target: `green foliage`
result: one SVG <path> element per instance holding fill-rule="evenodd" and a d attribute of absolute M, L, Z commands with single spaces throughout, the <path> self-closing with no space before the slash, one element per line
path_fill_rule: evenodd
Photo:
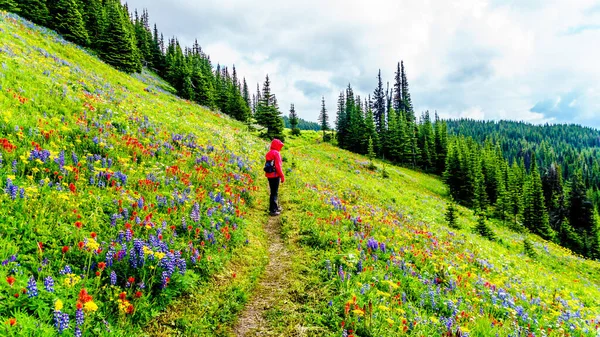
<path fill-rule="evenodd" d="M 50 18 L 50 14 L 46 4 L 46 0 L 16 0 L 17 3 L 20 10 L 20 15 L 29 20 L 37 24 L 42 25 L 48 25 Z"/>
<path fill-rule="evenodd" d="M 0 0 L 0 10 L 2 10 L 10 12 L 17 13 L 20 11 L 17 1 L 13 0 Z"/>
<path fill-rule="evenodd" d="M 142 67 L 139 56 L 132 24 L 129 20 L 129 16 L 124 10 L 120 3 L 115 1 L 109 1 L 106 6 L 106 20 L 107 24 L 98 40 L 99 54 L 102 59 L 109 64 L 125 72 L 131 73 L 140 72 Z"/>
<path fill-rule="evenodd" d="M 485 215 L 481 214 L 478 217 L 477 224 L 475 228 L 476 233 L 489 240 L 494 241 L 496 240 L 496 236 L 491 228 L 488 226 L 487 221 Z"/>
<path fill-rule="evenodd" d="M 537 253 L 536 253 L 532 243 L 530 242 L 528 238 L 525 238 L 523 241 L 523 249 L 524 254 L 528 256 L 533 259 L 537 258 Z"/>
<path fill-rule="evenodd" d="M 89 45 L 90 41 L 83 19 L 76 0 L 58 0 L 53 4 L 51 13 L 52 17 L 51 26 L 59 33 L 63 35 L 66 39 L 83 46 Z"/>
<path fill-rule="evenodd" d="M 323 133 L 324 142 L 325 140 L 325 132 L 329 130 L 329 119 L 325 103 L 325 100 L 323 96 L 322 98 L 322 102 L 321 109 L 319 117 L 319 121 L 320 127 Z"/>
<path fill-rule="evenodd" d="M 454 202 L 449 202 L 447 208 L 445 216 L 445 219 L 449 227 L 455 229 L 459 229 L 462 227 L 458 224 L 457 220 L 457 216 L 456 212 L 457 212 L 456 206 Z"/>
<path fill-rule="evenodd" d="M 261 134 L 263 138 L 270 139 L 276 138 L 283 141 L 284 137 L 283 132 L 284 128 L 283 119 L 281 118 L 281 114 L 277 105 L 277 101 L 275 95 L 271 93 L 269 76 L 267 75 L 264 83 L 260 101 L 256 109 L 255 117 L 258 123 L 267 129 Z"/>

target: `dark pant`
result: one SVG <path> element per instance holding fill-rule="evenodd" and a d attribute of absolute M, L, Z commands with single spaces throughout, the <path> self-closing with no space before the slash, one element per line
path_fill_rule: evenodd
<path fill-rule="evenodd" d="M 278 192 L 280 181 L 280 177 L 275 177 L 277 178 L 268 178 L 270 189 L 270 205 L 269 210 L 272 214 L 273 213 L 277 212 L 279 207 L 278 204 Z"/>

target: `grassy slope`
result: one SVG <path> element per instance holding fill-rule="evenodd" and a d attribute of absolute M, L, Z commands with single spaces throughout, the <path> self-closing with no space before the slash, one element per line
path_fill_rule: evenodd
<path fill-rule="evenodd" d="M 402 168 L 388 167 L 389 179 L 366 169 L 365 158 L 319 143 L 317 133 L 306 132 L 301 138 L 289 139 L 283 152 L 289 173 L 281 192 L 287 210 L 282 216 L 283 235 L 294 254 L 294 270 L 287 295 L 267 315 L 274 335 L 339 335 L 345 328 L 361 335 L 396 335 L 401 331 L 414 335 L 441 335 L 449 324 L 452 330 L 469 331 L 474 335 L 507 335 L 530 325 L 537 336 L 541 327 L 550 335 L 580 335 L 594 330 L 600 310 L 600 275 L 598 263 L 580 259 L 559 247 L 532 237 L 539 258 L 532 260 L 523 255 L 522 235 L 513 233 L 496 224 L 492 227 L 503 242 L 492 243 L 470 233 L 476 221 L 469 210 L 460 208 L 460 220 L 463 230 L 451 231 L 444 225 L 445 188 L 437 178 Z M 158 93 L 151 77 L 143 76 L 141 81 L 113 70 L 75 48 L 44 32 L 33 31 L 3 15 L 0 23 L 1 69 L 0 136 L 24 147 L 35 137 L 13 131 L 16 125 L 29 128 L 66 132 L 75 125 L 85 103 L 93 103 L 97 107 L 94 117 L 108 107 L 115 112 L 111 120 L 118 123 L 134 123 L 127 118 L 148 116 L 151 122 L 159 123 L 163 138 L 172 133 L 198 135 L 198 144 L 221 144 L 251 160 L 259 160 L 265 143 L 239 130 L 242 125 L 166 94 Z M 180 331 L 200 334 L 205 333 L 226 334 L 231 321 L 264 263 L 264 246 L 260 225 L 264 218 L 258 201 L 254 208 L 243 207 L 251 221 L 245 228 L 254 232 L 248 245 L 224 255 L 222 263 L 212 270 L 218 276 L 200 283 L 192 293 L 205 295 L 184 297 L 178 301 L 209 309 L 202 315 L 182 312 L 181 305 L 174 308 L 174 326 Z M 38 199 L 46 216 L 55 217 L 35 224 L 40 230 L 61 219 L 62 201 L 49 192 Z M 3 235 L 1 260 L 17 251 L 32 250 L 38 231 L 27 241 Z M 122 167 L 137 177 L 144 177 L 147 170 L 156 171 L 150 164 L 137 166 L 132 163 Z M 87 222 L 94 222 L 93 198 L 82 195 L 80 208 L 90 211 Z M 46 143 L 55 152 L 63 146 L 70 150 L 74 145 L 65 138 Z M 0 214 L 8 214 L 16 209 L 3 194 Z M 103 90 L 99 101 L 89 102 L 83 91 Z M 32 318 L 22 313 L 17 316 L 23 328 L 31 327 Z M 10 173 L 5 160 L 0 179 L 2 185 Z M 22 105 L 12 94 L 19 91 L 28 101 Z M 258 198 L 264 198 L 264 184 L 257 182 Z M 16 180 L 22 185 L 34 185 L 23 175 Z M 43 112 L 47 113 L 49 126 L 39 125 Z M 108 225 L 101 222 L 93 230 L 108 230 Z M 37 48 L 42 48 L 57 59 L 45 57 Z M 17 152 L 25 156 L 29 150 L 18 147 Z M 248 267 L 248 259 L 262 262 Z M 59 120 L 63 115 L 69 124 L 63 126 Z M 160 160 L 179 160 L 174 155 Z M 260 171 L 260 164 L 254 164 L 254 171 Z M 117 139 L 108 140 L 119 148 Z M 235 271 L 239 273 L 235 279 L 229 276 Z M 363 270 L 357 273 L 359 260 Z M 130 154 L 123 148 L 119 154 Z M 340 280 L 339 267 L 345 280 Z M 8 291 L 5 283 L 0 291 Z M 371 237 L 371 249 L 366 248 Z M 52 331 L 47 324 L 44 331 Z"/>
<path fill-rule="evenodd" d="M 17 327 L 0 324 L 0 334 L 39 335 L 55 335 L 52 312 L 57 298 L 65 302 L 62 311 L 70 315 L 71 323 L 69 334 L 73 333 L 76 295 L 85 286 L 100 309 L 86 316 L 86 331 L 96 334 L 131 335 L 131 322 L 143 324 L 179 295 L 206 293 L 204 315 L 195 319 L 198 329 L 215 330 L 223 322 L 230 322 L 243 304 L 265 262 L 260 223 L 266 220 L 264 214 L 237 199 L 237 194 L 250 192 L 249 202 L 260 188 L 247 171 L 265 149 L 266 143 L 240 130 L 244 125 L 174 97 L 169 86 L 147 73 L 131 76 L 116 71 L 49 31 L 35 27 L 15 16 L 0 12 L 0 138 L 8 142 L 0 150 L 0 246 L 0 261 L 18 253 L 19 268 L 12 262 L 0 268 L 0 321 L 17 318 Z M 193 246 L 201 255 L 193 267 L 186 236 L 172 237 L 167 227 L 163 234 L 170 249 L 181 250 L 189 266 L 185 277 L 174 274 L 167 290 L 159 293 L 160 274 L 149 277 L 140 269 L 114 267 L 119 276 L 118 288 L 108 288 L 110 267 L 99 278 L 81 281 L 73 287 L 64 286 L 66 277 L 58 273 L 68 262 L 77 274 L 87 274 L 88 258 L 93 262 L 103 261 L 107 249 L 125 228 L 126 219 L 119 219 L 115 227 L 110 225 L 112 214 L 119 213 L 118 200 L 131 213 L 137 210 L 130 205 L 141 197 L 146 200 L 147 210 L 137 209 L 141 218 L 153 213 L 152 224 L 147 231 L 134 227 L 135 237 L 145 240 L 158 233 L 162 219 L 179 230 L 183 218 L 201 231 L 207 229 L 215 233 L 215 245 L 200 246 L 203 235 L 192 237 Z M 195 224 L 189 215 L 195 202 L 199 202 L 203 213 L 209 207 L 223 208 L 208 198 L 210 192 L 219 193 L 249 220 L 215 211 L 212 219 Z M 120 189 L 115 187 L 103 188 L 88 183 L 99 171 L 124 173 L 129 181 Z M 188 202 L 174 204 L 177 210 L 157 206 L 156 196 L 163 196 L 172 203 L 175 190 L 181 193 L 192 184 Z M 127 288 L 124 279 L 137 273 L 147 282 L 141 300 L 134 297 L 135 288 Z M 26 295 L 15 298 L 13 293 L 25 288 L 32 272 L 41 295 L 30 299 Z M 52 158 L 43 162 L 28 160 L 33 142 L 50 151 Z M 77 247 L 79 241 L 86 242 L 93 231 L 104 252 L 93 254 Z M 135 308 L 135 315 L 120 313 L 116 294 L 123 290 Z M 215 230 L 214 222 L 236 222 L 240 230 L 232 232 L 231 240 Z M 26 199 L 13 199 L 5 192 L 8 179 L 26 191 Z M 111 169 L 103 169 L 101 159 L 88 164 L 87 155 L 99 153 L 113 161 Z M 142 187 L 137 181 L 147 179 L 152 173 L 159 184 L 155 190 Z M 52 275 L 56 284 L 54 293 L 46 292 L 41 279 Z M 75 152 L 82 164 L 76 176 L 71 152 Z M 53 161 L 65 150 L 66 170 Z M 218 281 L 229 292 L 211 293 Z M 36 242 L 44 242 L 43 256 L 38 255 Z M 34 272 L 41 265 L 39 259 L 47 258 L 48 262 L 39 273 Z M 12 288 L 5 280 L 11 274 L 17 278 Z M 180 173 L 168 173 L 167 166 L 179 166 Z M 180 141 L 174 140 L 173 135 L 194 136 Z M 196 164 L 205 155 L 211 164 Z M 84 224 L 78 231 L 73 224 L 78 220 Z M 12 171 L 12 160 L 17 161 L 17 172 Z M 71 247 L 62 258 L 62 246 Z M 74 194 L 68 189 L 71 182 L 77 190 Z M 61 184 L 54 171 L 64 176 Z M 47 186 L 48 181 L 56 184 L 52 189 Z M 200 148 L 184 145 L 190 142 Z M 249 257 L 254 263 L 243 263 Z M 91 271 L 98 270 L 92 262 Z M 215 151 L 207 150 L 212 143 Z M 204 175 L 199 167 L 207 168 Z M 108 320 L 108 329 L 102 322 Z"/>

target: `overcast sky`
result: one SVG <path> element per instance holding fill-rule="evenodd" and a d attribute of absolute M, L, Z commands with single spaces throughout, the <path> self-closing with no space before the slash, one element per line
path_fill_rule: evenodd
<path fill-rule="evenodd" d="M 235 65 L 239 74 L 246 77 L 252 92 L 256 92 L 256 82 L 263 83 L 265 75 L 269 75 L 282 112 L 287 115 L 290 103 L 294 103 L 300 116 L 309 120 L 316 120 L 319 113 L 321 96 L 325 97 L 331 121 L 335 118 L 336 103 L 339 92 L 350 83 L 363 98 L 375 89 L 378 69 L 382 70 L 384 82 L 392 81 L 397 61 L 404 60 L 415 110 L 419 115 L 423 110 L 437 111 L 443 117 L 466 117 L 478 119 L 508 119 L 542 123 L 572 122 L 600 128 L 600 1 L 596 0 L 345 0 L 302 0 L 298 1 L 242 0 L 199 1 L 193 0 L 128 0 L 130 8 L 147 8 L 151 19 L 167 37 L 175 35 L 184 45 L 191 45 L 196 37 L 215 64 Z"/>

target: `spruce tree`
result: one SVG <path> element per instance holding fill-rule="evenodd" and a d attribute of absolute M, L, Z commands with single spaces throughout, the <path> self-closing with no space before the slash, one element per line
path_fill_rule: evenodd
<path fill-rule="evenodd" d="M 249 92 L 249 89 L 245 78 L 244 76 L 243 81 L 242 94 L 243 98 L 246 103 L 248 107 L 251 107 L 251 100 Z"/>
<path fill-rule="evenodd" d="M 385 93 L 383 88 L 383 84 L 381 76 L 381 70 L 379 70 L 378 77 L 378 83 L 376 88 L 374 92 L 373 103 L 374 116 L 377 132 L 381 137 L 385 131 L 385 108 L 386 110 Z"/>
<path fill-rule="evenodd" d="M 488 226 L 485 215 L 481 214 L 478 217 L 477 226 L 476 224 L 475 230 L 478 234 L 492 241 L 495 241 L 496 237 L 492 229 Z"/>
<path fill-rule="evenodd" d="M 141 71 L 141 66 L 135 40 L 128 17 L 119 3 L 115 1 L 111 1 L 106 5 L 107 25 L 103 31 L 98 42 L 100 57 L 109 64 L 123 71 L 130 73 Z"/>
<path fill-rule="evenodd" d="M 575 242 L 579 241 L 582 243 L 580 248 L 576 245 L 568 246 L 572 250 L 585 256 L 590 256 L 592 252 L 592 248 L 593 242 L 592 238 L 596 225 L 594 217 L 594 208 L 587 196 L 586 191 L 581 172 L 580 170 L 573 177 L 571 183 L 571 189 L 569 195 L 569 206 L 568 219 L 570 224 L 578 238 L 574 238 Z"/>
<path fill-rule="evenodd" d="M 374 153 L 377 153 L 380 146 L 379 137 L 377 133 L 374 119 L 373 112 L 367 100 L 365 104 L 366 114 L 364 124 L 365 124 L 364 131 L 364 137 L 372 142 L 373 146 Z"/>
<path fill-rule="evenodd" d="M 393 91 L 394 91 L 393 98 L 393 107 L 398 113 L 403 112 L 404 112 L 403 105 L 403 95 L 402 88 L 403 90 L 402 76 L 400 64 L 400 62 L 398 62 L 397 67 L 397 69 L 395 73 L 395 81 Z"/>
<path fill-rule="evenodd" d="M 337 111 L 336 120 L 336 134 L 338 146 L 343 149 L 347 149 L 348 127 L 348 120 L 346 112 L 346 104 L 345 106 L 346 101 L 345 96 L 343 92 L 341 92 L 338 99 Z"/>
<path fill-rule="evenodd" d="M 105 25 L 104 9 L 101 0 L 84 0 L 82 8 L 84 9 L 82 14 L 87 32 L 90 39 L 90 45 L 94 48 L 99 48 L 99 40 Z"/>
<path fill-rule="evenodd" d="M 458 223 L 457 222 L 456 210 L 456 206 L 454 202 L 452 201 L 448 203 L 448 204 L 445 216 L 446 221 L 449 227 L 455 229 L 460 229 L 460 227 Z"/>
<path fill-rule="evenodd" d="M 534 259 L 538 256 L 537 255 L 534 248 L 532 243 L 527 239 L 529 238 L 525 238 L 523 242 L 524 254 L 528 256 L 533 259 Z"/>
<path fill-rule="evenodd" d="M 258 123 L 267 129 L 262 133 L 262 136 L 268 139 L 272 139 L 277 138 L 283 141 L 284 135 L 283 136 L 284 123 L 278 108 L 276 98 L 274 94 L 272 94 L 270 87 L 270 80 L 267 74 L 260 99 L 256 111 L 255 117 Z"/>
<path fill-rule="evenodd" d="M 15 13 L 19 13 L 20 11 L 20 9 L 17 3 L 17 1 L 13 0 L 0 0 L 0 10 L 2 10 Z"/>
<path fill-rule="evenodd" d="M 21 16 L 39 25 L 48 26 L 50 18 L 50 14 L 46 4 L 45 0 L 16 0 Z"/>
<path fill-rule="evenodd" d="M 53 6 L 52 17 L 53 15 L 52 23 L 52 27 L 66 39 L 82 46 L 87 46 L 90 42 L 88 34 L 84 24 L 82 14 L 80 13 L 78 3 L 74 0 L 57 0 Z"/>
<path fill-rule="evenodd" d="M 292 131 L 292 135 L 298 136 L 301 135 L 301 132 L 299 128 L 298 129 L 298 124 L 299 122 L 297 113 L 296 113 L 294 104 L 291 104 L 290 109 L 289 116 L 289 120 Z"/>
<path fill-rule="evenodd" d="M 524 208 L 524 224 L 526 228 L 539 235 L 543 238 L 548 240 L 552 240 L 554 236 L 552 229 L 550 227 L 543 192 L 540 174 L 536 164 L 535 154 L 532 154 L 531 165 L 531 172 L 525 187 Z"/>
<path fill-rule="evenodd" d="M 447 126 L 445 121 L 440 121 L 437 111 L 435 114 L 434 131 L 434 136 L 435 158 L 434 157 L 435 165 L 435 172 L 438 174 L 443 174 L 445 167 L 445 163 L 448 147 L 448 141 Z"/>
<path fill-rule="evenodd" d="M 319 122 L 321 129 L 323 133 L 323 140 L 326 141 L 325 132 L 329 130 L 329 121 L 328 123 L 329 118 L 328 116 L 324 97 L 322 97 L 322 104 L 320 113 L 319 118 Z"/>

